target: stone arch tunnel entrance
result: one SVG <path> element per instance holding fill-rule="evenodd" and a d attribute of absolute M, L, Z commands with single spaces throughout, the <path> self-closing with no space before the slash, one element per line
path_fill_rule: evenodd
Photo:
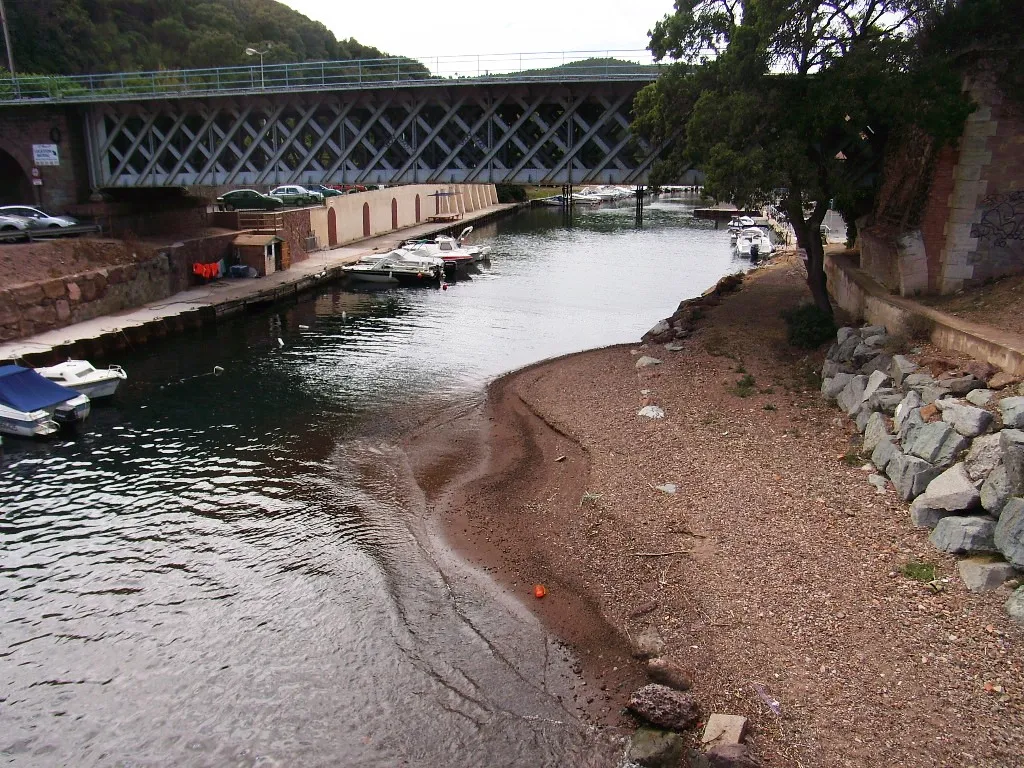
<path fill-rule="evenodd" d="M 14 157 L 0 148 L 0 204 L 35 204 L 35 198 L 30 180 L 24 170 Z"/>

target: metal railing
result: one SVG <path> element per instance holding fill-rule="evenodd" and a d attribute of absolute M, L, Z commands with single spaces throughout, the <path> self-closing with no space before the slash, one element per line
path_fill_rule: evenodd
<path fill-rule="evenodd" d="M 102 227 L 97 224 L 81 224 L 67 227 L 33 227 L 23 230 L 0 231 L 0 242 L 32 242 L 51 239 L 91 234 L 102 235 Z"/>
<path fill-rule="evenodd" d="M 660 70 L 647 50 L 604 50 L 449 56 L 415 59 L 404 57 L 241 66 L 203 69 L 149 71 L 63 76 L 24 75 L 0 78 L 0 104 L 109 101 L 153 98 L 312 90 L 335 90 L 436 85 L 457 82 L 487 82 L 655 80 Z"/>

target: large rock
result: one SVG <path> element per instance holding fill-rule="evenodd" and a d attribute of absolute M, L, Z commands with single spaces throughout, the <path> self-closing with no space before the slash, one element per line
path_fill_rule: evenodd
<path fill-rule="evenodd" d="M 708 718 L 701 740 L 702 748 L 709 749 L 721 745 L 742 743 L 747 726 L 747 720 L 744 716 L 713 713 Z"/>
<path fill-rule="evenodd" d="M 980 495 L 982 507 L 993 516 L 998 518 L 1003 508 L 1012 495 L 1010 491 L 1005 468 L 1002 464 L 995 468 L 982 485 Z"/>
<path fill-rule="evenodd" d="M 922 415 L 922 408 L 916 408 L 907 413 L 899 428 L 898 434 L 905 451 L 907 450 L 907 446 L 913 443 L 919 430 L 925 425 L 925 421 Z"/>
<path fill-rule="evenodd" d="M 860 337 L 859 329 L 852 327 L 842 327 L 837 330 L 837 343 L 841 345 L 852 337 Z"/>
<path fill-rule="evenodd" d="M 939 385 L 945 388 L 952 394 L 956 396 L 961 397 L 973 390 L 981 388 L 985 386 L 985 382 L 970 374 L 954 377 L 943 377 L 938 380 Z"/>
<path fill-rule="evenodd" d="M 881 352 L 862 364 L 859 370 L 862 373 L 869 376 L 876 371 L 880 372 L 887 373 L 891 365 L 891 356 L 886 353 Z"/>
<path fill-rule="evenodd" d="M 888 387 L 881 387 L 874 392 L 866 401 L 870 408 L 875 411 L 880 411 L 892 416 L 895 412 L 896 407 L 904 400 L 904 393 L 896 388 Z"/>
<path fill-rule="evenodd" d="M 887 387 L 892 381 L 888 374 L 881 370 L 876 370 L 869 375 L 862 397 L 862 401 L 866 401 L 878 390 L 883 387 Z"/>
<path fill-rule="evenodd" d="M 885 473 L 888 466 L 892 458 L 898 451 L 896 444 L 896 438 L 893 436 L 889 436 L 880 440 L 871 454 L 871 462 L 880 473 Z"/>
<path fill-rule="evenodd" d="M 1000 444 L 1003 454 L 1003 461 L 1006 472 L 1007 484 L 1012 495 L 1024 496 L 1024 431 L 1017 429 L 1005 429 L 1000 432 Z"/>
<path fill-rule="evenodd" d="M 651 340 L 660 341 L 663 336 L 671 335 L 671 326 L 667 320 L 660 320 L 647 332 L 641 337 L 646 341 Z"/>
<path fill-rule="evenodd" d="M 883 438 L 890 435 L 889 425 L 888 420 L 884 414 L 878 412 L 874 412 L 868 417 L 864 431 L 864 436 L 861 454 L 868 455 L 872 454 Z"/>
<path fill-rule="evenodd" d="M 886 468 L 886 473 L 894 485 L 901 498 L 905 501 L 909 501 L 921 494 L 930 482 L 941 473 L 941 469 L 915 456 L 910 456 L 896 450 Z"/>
<path fill-rule="evenodd" d="M 930 374 L 923 372 L 916 372 L 906 376 L 902 384 L 905 388 L 915 390 L 919 392 L 924 387 L 934 385 L 936 381 Z"/>
<path fill-rule="evenodd" d="M 853 378 L 853 374 L 841 372 L 832 377 L 824 379 L 822 383 L 821 392 L 823 396 L 826 400 L 833 401 L 845 388 Z"/>
<path fill-rule="evenodd" d="M 994 543 L 1005 559 L 1016 568 L 1024 569 L 1024 498 L 1014 496 L 1003 507 L 994 531 Z"/>
<path fill-rule="evenodd" d="M 989 389 L 976 389 L 967 394 L 966 397 L 967 401 L 976 406 L 983 407 L 989 404 L 994 396 L 994 392 Z"/>
<path fill-rule="evenodd" d="M 929 404 L 941 399 L 952 393 L 950 389 L 940 384 L 936 384 L 928 385 L 920 388 L 920 392 L 922 400 L 925 404 Z"/>
<path fill-rule="evenodd" d="M 1003 371 L 999 371 L 988 380 L 987 385 L 991 390 L 1001 390 L 1008 386 L 1009 386 L 1018 382 L 1019 378 Z"/>
<path fill-rule="evenodd" d="M 840 343 L 834 359 L 840 362 L 852 362 L 855 351 L 862 342 L 859 336 L 853 335 Z"/>
<path fill-rule="evenodd" d="M 888 332 L 884 325 L 879 325 L 875 324 L 873 325 L 867 325 L 863 326 L 859 329 L 859 333 L 862 339 L 866 339 L 873 336 L 884 335 Z"/>
<path fill-rule="evenodd" d="M 638 416 L 642 416 L 651 419 L 663 419 L 665 416 L 665 412 L 660 406 L 652 405 L 648 405 L 641 408 L 637 413 Z"/>
<path fill-rule="evenodd" d="M 635 369 L 642 369 L 648 367 L 662 364 L 662 360 L 649 356 L 642 356 L 635 362 Z"/>
<path fill-rule="evenodd" d="M 943 422 L 934 422 L 926 424 L 915 430 L 909 438 L 905 438 L 903 446 L 905 452 L 943 468 L 951 465 L 959 454 L 970 445 L 970 441 L 951 427 Z"/>
<path fill-rule="evenodd" d="M 908 358 L 902 355 L 894 355 L 891 362 L 889 372 L 897 386 L 901 385 L 906 377 L 918 370 L 918 365 Z"/>
<path fill-rule="evenodd" d="M 980 408 L 952 401 L 940 401 L 935 404 L 942 410 L 942 420 L 950 425 L 960 434 L 970 438 L 983 434 L 991 424 L 994 418 L 992 414 Z"/>
<path fill-rule="evenodd" d="M 961 579 L 970 592 L 986 592 L 996 590 L 1004 583 L 1015 576 L 1015 571 L 1010 564 L 991 560 L 986 558 L 968 558 L 958 561 L 957 566 Z"/>
<path fill-rule="evenodd" d="M 852 417 L 857 427 L 858 431 L 863 433 L 865 430 L 870 417 L 875 412 L 866 402 L 861 404 Z"/>
<path fill-rule="evenodd" d="M 692 679 L 689 673 L 680 665 L 667 659 L 658 657 L 649 659 L 646 666 L 649 678 L 653 681 L 681 691 L 689 690 L 692 686 Z"/>
<path fill-rule="evenodd" d="M 685 752 L 685 743 L 682 737 L 673 732 L 647 727 L 641 727 L 631 736 L 627 756 L 627 761 L 646 768 L 675 768 L 679 766 Z"/>
<path fill-rule="evenodd" d="M 854 350 L 851 357 L 853 364 L 859 367 L 864 365 L 874 358 L 881 354 L 881 350 L 877 348 L 861 342 Z"/>
<path fill-rule="evenodd" d="M 1001 436 L 998 433 L 976 437 L 973 441 L 965 459 L 965 467 L 968 477 L 974 481 L 985 480 L 1000 463 L 1002 458 Z"/>
<path fill-rule="evenodd" d="M 941 520 L 956 513 L 950 511 L 930 506 L 927 501 L 924 494 L 916 498 L 911 505 L 910 512 L 910 516 L 912 524 L 917 527 L 925 527 L 933 530 Z"/>
<path fill-rule="evenodd" d="M 626 704 L 627 708 L 642 719 L 658 727 L 676 731 L 682 731 L 692 726 L 700 717 L 700 711 L 693 696 L 659 684 L 647 684 L 633 693 Z"/>
<path fill-rule="evenodd" d="M 631 636 L 632 644 L 632 653 L 635 658 L 640 659 L 647 659 L 659 657 L 665 651 L 665 642 L 660 632 L 655 625 L 650 625 Z"/>
<path fill-rule="evenodd" d="M 977 508 L 980 504 L 980 493 L 968 476 L 963 461 L 948 469 L 929 483 L 924 493 L 917 501 L 923 500 L 928 506 L 952 512 L 966 512 Z"/>
<path fill-rule="evenodd" d="M 1024 624 L 1024 585 L 1015 590 L 1005 604 L 1005 609 L 1010 618 L 1019 624 Z"/>
<path fill-rule="evenodd" d="M 839 406 L 848 416 L 853 416 L 859 408 L 864 398 L 864 393 L 867 385 L 868 377 L 863 375 L 857 375 L 852 377 L 844 388 L 839 394 L 836 399 Z"/>
<path fill-rule="evenodd" d="M 996 521 L 988 516 L 950 516 L 940 520 L 928 538 L 936 548 L 947 553 L 956 554 L 997 551 L 994 537 Z"/>
<path fill-rule="evenodd" d="M 923 405 L 919 393 L 911 389 L 905 396 L 899 405 L 898 405 L 894 414 L 895 427 L 898 431 L 910 413 Z"/>
<path fill-rule="evenodd" d="M 826 359 L 823 364 L 822 373 L 822 378 L 831 378 L 835 376 L 839 373 L 853 373 L 855 370 L 852 364 Z"/>
<path fill-rule="evenodd" d="M 1003 424 L 1005 428 L 1019 429 L 1024 428 L 1024 396 L 1012 397 L 1002 399 L 998 404 L 1002 417 Z"/>

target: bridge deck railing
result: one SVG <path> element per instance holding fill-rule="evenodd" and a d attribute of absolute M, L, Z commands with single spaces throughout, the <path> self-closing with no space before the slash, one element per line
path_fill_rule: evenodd
<path fill-rule="evenodd" d="M 66 76 L 28 75 L 0 78 L 0 104 L 109 101 L 114 100 L 307 90 L 330 90 L 422 86 L 470 82 L 489 83 L 500 82 L 612 80 L 655 79 L 659 71 L 648 51 L 609 50 L 503 54 L 432 57 L 421 61 L 403 57 L 240 66 L 202 69 L 107 73 Z"/>

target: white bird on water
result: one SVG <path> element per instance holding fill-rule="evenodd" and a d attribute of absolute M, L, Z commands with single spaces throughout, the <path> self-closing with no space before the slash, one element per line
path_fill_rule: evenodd
<path fill-rule="evenodd" d="M 284 343 L 282 338 L 278 336 L 277 340 L 279 347 L 283 348 L 284 347 Z"/>

